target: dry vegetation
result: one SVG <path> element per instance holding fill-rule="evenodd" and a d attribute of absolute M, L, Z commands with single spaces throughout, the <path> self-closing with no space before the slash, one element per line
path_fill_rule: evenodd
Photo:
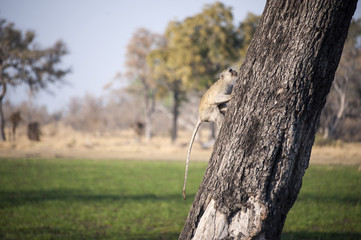
<path fill-rule="evenodd" d="M 154 136 L 151 141 L 148 142 L 143 138 L 139 140 L 132 129 L 124 130 L 119 130 L 111 133 L 93 133 L 76 131 L 71 128 L 60 123 L 55 124 L 53 122 L 42 127 L 41 142 L 31 141 L 26 137 L 26 129 L 23 124 L 17 131 L 16 141 L 0 142 L 0 157 L 21 158 L 47 158 L 108 159 L 163 160 L 185 160 L 189 140 L 191 133 L 190 131 L 180 131 L 177 144 L 171 144 L 171 140 L 167 134 Z M 337 164 L 361 166 L 361 143 L 336 143 L 336 144 L 325 146 L 315 146 L 312 151 L 311 163 L 316 164 Z M 191 161 L 208 161 L 212 149 L 203 149 L 199 143 L 196 143 L 193 148 Z M 201 132 L 202 138 L 202 142 L 206 142 L 208 134 L 208 128 L 203 128 Z"/>
<path fill-rule="evenodd" d="M 182 160 L 186 158 L 187 145 L 191 133 L 185 132 L 180 132 L 178 144 L 172 145 L 169 136 L 164 135 L 154 136 L 151 141 L 147 142 L 144 138 L 138 139 L 133 129 L 115 131 L 111 134 L 107 133 L 93 133 L 76 131 L 69 127 L 62 124 L 48 124 L 41 129 L 42 133 L 40 142 L 30 141 L 26 136 L 26 130 L 24 125 L 18 129 L 16 142 L 0 142 L 0 157 L 6 157 L 21 158 L 25 157 L 48 158 L 75 158 L 98 159 L 136 159 L 140 160 L 144 159 L 149 160 Z M 197 160 L 208 159 L 212 149 L 202 149 L 199 145 L 194 147 L 195 151 L 192 154 L 192 159 Z M 207 134 L 203 134 L 205 138 Z"/>

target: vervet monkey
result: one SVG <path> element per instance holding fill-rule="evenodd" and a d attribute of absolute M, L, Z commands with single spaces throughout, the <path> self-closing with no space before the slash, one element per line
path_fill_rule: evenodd
<path fill-rule="evenodd" d="M 223 71 L 220 75 L 220 79 L 215 82 L 205 93 L 201 99 L 198 109 L 198 119 L 193 133 L 190 142 L 187 155 L 186 163 L 185 176 L 183 190 L 183 198 L 186 199 L 185 192 L 188 172 L 189 160 L 192 147 L 195 137 L 199 127 L 202 122 L 215 122 L 217 125 L 217 129 L 219 130 L 222 124 L 224 118 L 224 114 L 227 109 L 227 103 L 231 100 L 232 96 L 231 94 L 232 92 L 233 86 L 237 78 L 237 72 L 229 68 Z"/>

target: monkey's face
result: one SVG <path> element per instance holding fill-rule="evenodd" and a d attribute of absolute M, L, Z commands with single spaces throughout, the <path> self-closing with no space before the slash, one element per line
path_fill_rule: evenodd
<path fill-rule="evenodd" d="M 225 80 L 228 81 L 234 81 L 237 77 L 238 76 L 237 72 L 233 70 L 230 68 L 225 70 L 221 73 L 220 78 Z"/>

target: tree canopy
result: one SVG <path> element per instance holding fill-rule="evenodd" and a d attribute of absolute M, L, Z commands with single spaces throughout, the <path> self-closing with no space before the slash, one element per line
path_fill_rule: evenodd
<path fill-rule="evenodd" d="M 25 83 L 30 87 L 32 91 L 36 91 L 42 88 L 46 88 L 49 83 L 54 83 L 63 80 L 63 78 L 69 71 L 69 69 L 62 69 L 58 67 L 62 57 L 68 52 L 65 45 L 62 41 L 58 41 L 51 47 L 42 50 L 38 45 L 34 43 L 35 33 L 31 31 L 26 31 L 25 35 L 19 30 L 15 29 L 14 24 L 1 20 L 0 23 L 0 64 L 1 62 L 0 80 L 2 85 L 7 84 L 15 86 Z"/>
<path fill-rule="evenodd" d="M 239 35 L 233 23 L 233 16 L 230 8 L 219 2 L 210 5 L 206 5 L 202 12 L 193 16 L 187 18 L 183 21 L 173 21 L 169 23 L 165 33 L 167 43 L 164 48 L 156 50 L 150 54 L 149 61 L 153 66 L 156 65 L 157 73 L 165 77 L 169 81 L 181 80 L 183 85 L 187 89 L 193 88 L 198 89 L 203 89 L 209 87 L 214 81 L 216 76 L 225 68 L 230 66 L 238 57 Z"/>

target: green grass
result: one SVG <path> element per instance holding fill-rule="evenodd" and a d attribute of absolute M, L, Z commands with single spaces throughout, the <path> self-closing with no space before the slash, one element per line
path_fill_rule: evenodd
<path fill-rule="evenodd" d="M 17 160 L 1 159 L 0 164 L 0 239 L 158 239 L 177 239 L 185 221 L 195 193 L 205 171 L 206 163 L 191 162 L 188 183 L 188 200 L 183 202 L 181 191 L 183 182 L 184 162 L 85 160 L 47 160 L 27 159 Z M 306 173 L 303 186 L 297 202 L 288 215 L 281 239 L 361 239 L 361 172 L 351 167 L 321 166 L 311 166 Z"/>
<path fill-rule="evenodd" d="M 361 172 L 357 167 L 325 166 L 315 166 L 311 165 L 307 171 L 303 179 L 303 185 L 297 200 L 295 204 L 289 213 L 283 231 L 283 239 L 361 239 Z"/>

